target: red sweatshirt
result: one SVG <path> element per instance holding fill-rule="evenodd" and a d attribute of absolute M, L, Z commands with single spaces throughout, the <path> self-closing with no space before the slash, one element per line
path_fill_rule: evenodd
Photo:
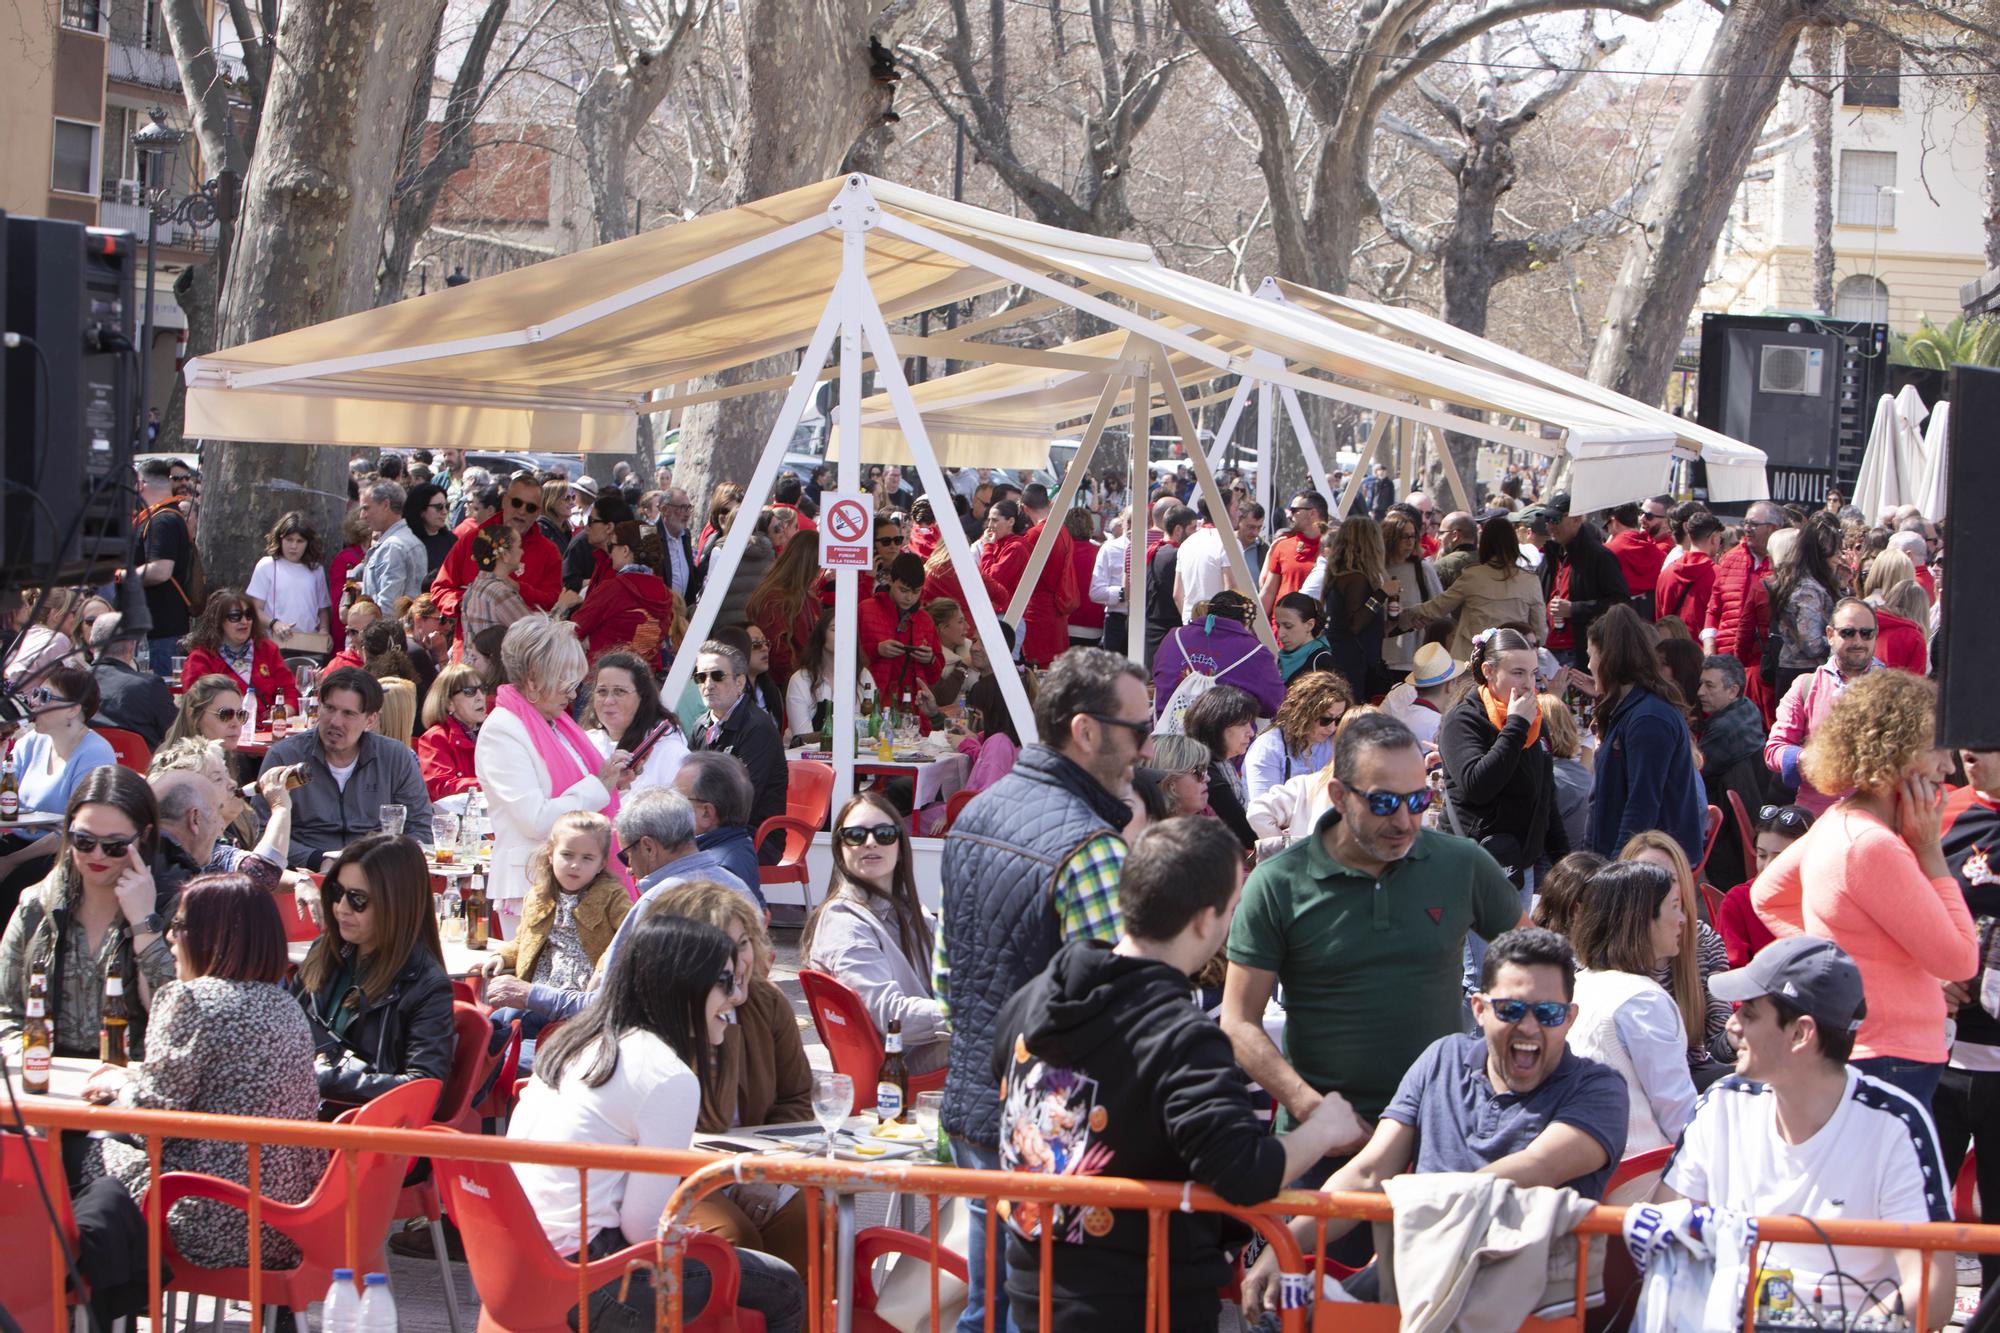
<path fill-rule="evenodd" d="M 943 672 L 943 650 L 934 622 L 920 607 L 902 613 L 886 589 L 859 603 L 858 634 L 859 648 L 884 700 L 898 702 L 906 688 L 913 696 L 919 687 L 933 685 Z M 923 644 L 931 648 L 931 661 L 920 662 L 908 649 Z M 905 645 L 902 655 L 884 655 L 881 646 L 892 641 Z"/>
<path fill-rule="evenodd" d="M 665 669 L 663 649 L 673 623 L 671 595 L 663 579 L 652 573 L 626 570 L 607 580 L 593 581 L 585 598 L 571 614 L 571 624 L 585 640 L 587 653 L 592 661 L 615 648 L 630 646 L 657 671 Z"/>
<path fill-rule="evenodd" d="M 255 687 L 260 700 L 257 724 L 263 729 L 269 706 L 274 699 L 282 699 L 295 718 L 301 702 L 294 675 L 274 641 L 261 638 L 255 641 L 251 666 L 251 679 L 247 681 L 228 666 L 220 654 L 210 649 L 196 648 L 188 654 L 182 679 L 191 682 L 210 674 L 225 675 L 235 682 L 240 692 Z"/>
<path fill-rule="evenodd" d="M 562 592 L 561 572 L 562 556 L 552 542 L 535 525 L 522 539 L 522 564 L 514 577 L 524 600 L 532 610 L 548 611 L 554 607 Z M 471 552 L 477 529 L 459 539 L 445 558 L 430 589 L 442 615 L 455 620 L 463 592 L 479 572 Z M 491 527 L 504 521 L 503 515 L 495 515 L 479 527 Z"/>

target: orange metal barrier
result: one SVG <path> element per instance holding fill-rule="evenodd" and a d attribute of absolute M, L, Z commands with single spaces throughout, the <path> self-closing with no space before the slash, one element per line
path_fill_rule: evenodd
<path fill-rule="evenodd" d="M 1285 1222 L 1291 1218 L 1345 1218 L 1388 1222 L 1393 1214 L 1384 1195 L 1288 1191 L 1255 1208 L 1236 1208 L 1202 1187 L 1114 1178 L 1000 1173 L 898 1163 L 851 1164 L 798 1156 L 721 1156 L 702 1152 L 529 1142 L 431 1129 L 409 1130 L 110 1108 L 24 1097 L 19 1104 L 26 1125 L 51 1132 L 101 1131 L 145 1134 L 154 1179 L 158 1180 L 162 1136 L 250 1143 L 248 1226 L 252 1328 L 262 1322 L 260 1146 L 299 1145 L 346 1150 L 350 1185 L 358 1151 L 433 1158 L 443 1171 L 451 1161 L 535 1163 L 576 1168 L 587 1220 L 586 1169 L 652 1172 L 682 1176 L 653 1245 L 657 1327 L 678 1332 L 683 1326 L 680 1266 L 686 1243 L 683 1223 L 698 1200 L 734 1183 L 760 1181 L 798 1186 L 813 1199 L 808 1215 L 811 1255 L 805 1280 L 810 1333 L 829 1333 L 838 1307 L 836 1275 L 851 1256 L 837 1253 L 834 1210 L 838 1195 L 890 1192 L 927 1199 L 935 1219 L 941 1199 L 953 1197 L 1089 1205 L 1147 1213 L 1150 1238 L 1145 1325 L 1149 1333 L 1164 1333 L 1169 1325 L 1166 1223 L 1174 1211 L 1231 1215 L 1263 1236 L 1277 1253 L 1280 1273 L 1308 1279 L 1316 1294 L 1326 1273 L 1321 1244 L 1309 1265 Z M 1805 1243 L 1958 1252 L 2000 1253 L 2000 1226 L 1947 1223 L 1922 1225 L 1777 1217 L 1759 1219 L 1760 1243 Z M 1530 1329 L 1582 1329 L 1589 1236 L 1619 1236 L 1624 1208 L 1598 1206 L 1576 1230 L 1579 1253 L 1576 1312 L 1563 1320 L 1530 1321 Z M 152 1279 L 148 1307 L 157 1328 L 163 1308 L 158 1268 L 163 1220 L 155 1199 L 147 1217 Z M 1042 1327 L 1050 1322 L 1052 1233 L 1045 1227 L 1040 1242 Z M 345 1238 L 345 1264 L 354 1268 L 377 1241 L 360 1237 L 350 1201 Z M 49 1275 L 58 1312 L 66 1306 L 61 1240 L 51 1231 Z M 995 1289 L 1000 1225 L 988 1227 L 986 1253 L 965 1258 L 984 1265 L 989 1293 Z M 936 1235 L 931 1240 L 931 1327 L 937 1328 L 939 1300 Z M 587 1333 L 590 1284 L 577 1264 L 579 1323 Z M 1281 1312 L 1283 1333 L 1305 1333 L 1305 1310 L 1294 1307 Z M 1344 1321 L 1362 1315 L 1367 1306 L 1339 1306 Z M 1926 1263 L 1919 1312 L 1928 1305 L 1930 1273 Z M 1754 1312 L 1751 1293 L 1745 1292 L 1745 1330 Z M 985 1326 L 994 1333 L 994 1311 L 988 1306 Z"/>

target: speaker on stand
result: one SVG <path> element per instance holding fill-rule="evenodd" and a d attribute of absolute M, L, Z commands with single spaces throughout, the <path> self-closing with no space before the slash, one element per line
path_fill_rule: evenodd
<path fill-rule="evenodd" d="M 2000 420 L 2000 369 L 1960 365 L 1953 370 L 1947 464 L 1947 513 L 1944 528 L 1944 564 L 1941 582 L 1941 631 L 1934 652 L 1934 673 L 1940 686 L 1939 743 L 1956 748 L 2000 749 L 2000 695 L 1985 677 L 2000 660 L 2000 617 L 1993 616 L 1989 581 L 2000 568 L 2000 524 L 1991 520 L 2000 510 L 2000 457 L 1991 448 L 1992 423 Z"/>

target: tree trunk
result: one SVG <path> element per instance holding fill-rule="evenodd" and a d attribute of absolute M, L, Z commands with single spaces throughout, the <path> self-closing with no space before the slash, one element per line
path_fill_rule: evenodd
<path fill-rule="evenodd" d="M 1984 232 L 1985 242 L 1985 261 L 1989 268 L 2000 267 L 2000 80 L 1989 80 L 1986 93 L 1985 120 L 1987 134 L 1985 151 L 1986 213 Z"/>
<path fill-rule="evenodd" d="M 321 0 L 284 7 L 259 141 L 245 186 L 241 221 L 222 305 L 225 315 L 218 343 L 230 347 L 367 308 L 371 302 L 400 137 L 380 127 L 402 125 L 415 69 L 445 0 Z M 262 532 L 279 509 L 303 508 L 323 535 L 337 537 L 346 489 L 346 452 L 332 448 L 226 441 L 214 444 L 203 464 L 208 491 L 242 505 L 245 521 L 202 523 L 200 536 L 203 558 L 216 583 L 244 580 L 262 551 Z"/>
<path fill-rule="evenodd" d="M 1800 37 L 1815 6 L 1812 0 L 1738 0 L 1727 9 L 1711 46 L 1703 78 L 1698 79 L 1667 150 L 1658 181 L 1647 201 L 1608 305 L 1590 368 L 1592 380 L 1649 403 L 1662 393 L 1748 161 L 1787 76 Z"/>
<path fill-rule="evenodd" d="M 1826 316 L 1833 314 L 1835 262 L 1833 240 L 1833 101 L 1836 89 L 1832 77 L 1831 30 L 1819 26 L 1808 33 L 1806 40 L 1807 59 L 1811 70 L 1813 95 L 1810 100 L 1814 193 L 1814 242 L 1812 266 L 1814 308 Z"/>
<path fill-rule="evenodd" d="M 822 180 L 840 171 L 855 145 L 877 130 L 890 103 L 891 85 L 873 83 L 870 68 L 871 7 L 867 0 L 744 0 L 741 12 L 745 61 L 745 92 L 728 197 L 739 204 Z M 697 406 L 688 412 L 675 463 L 676 482 L 701 507 L 717 479 L 749 477 L 783 400 L 779 393 L 761 393 Z M 797 357 L 786 354 L 719 378 L 722 384 L 793 372 Z"/>
<path fill-rule="evenodd" d="M 184 354 L 187 359 L 206 354 L 215 348 L 217 306 L 216 271 L 214 261 L 187 266 L 176 278 L 173 288 L 175 299 L 187 322 Z M 184 430 L 185 380 L 176 374 L 166 405 L 161 412 L 161 423 L 155 448 L 162 452 L 180 450 Z"/>

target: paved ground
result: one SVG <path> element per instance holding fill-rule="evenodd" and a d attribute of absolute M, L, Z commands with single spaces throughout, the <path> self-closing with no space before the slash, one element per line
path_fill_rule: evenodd
<path fill-rule="evenodd" d="M 449 1327 L 440 1272 L 436 1262 L 391 1255 L 391 1286 L 397 1297 L 401 1333 L 448 1333 Z M 772 979 L 790 999 L 797 1015 L 808 1056 L 815 1069 L 831 1068 L 827 1052 L 818 1040 L 798 982 L 797 930 L 780 927 L 773 930 L 775 959 Z M 458 1294 L 464 1333 L 470 1333 L 477 1325 L 478 1298 L 463 1263 L 450 1266 Z M 863 1196 L 856 1207 L 858 1227 L 882 1224 L 886 1219 L 887 1197 Z M 1969 1271 L 1961 1271 L 1960 1302 L 1978 1302 L 1978 1270 L 1974 1264 Z M 248 1333 L 247 1309 L 238 1308 L 225 1315 L 224 1328 Z M 1242 1326 L 1233 1307 L 1224 1307 L 1221 1333 L 1240 1333 Z M 209 1325 L 210 1307 L 205 1301 L 199 1309 L 200 1328 Z M 1964 1304 L 1955 1323 L 1962 1323 L 1971 1306 Z M 318 1310 L 315 1306 L 311 1328 L 316 1331 Z M 183 1307 L 180 1319 L 187 1320 L 189 1312 Z"/>

